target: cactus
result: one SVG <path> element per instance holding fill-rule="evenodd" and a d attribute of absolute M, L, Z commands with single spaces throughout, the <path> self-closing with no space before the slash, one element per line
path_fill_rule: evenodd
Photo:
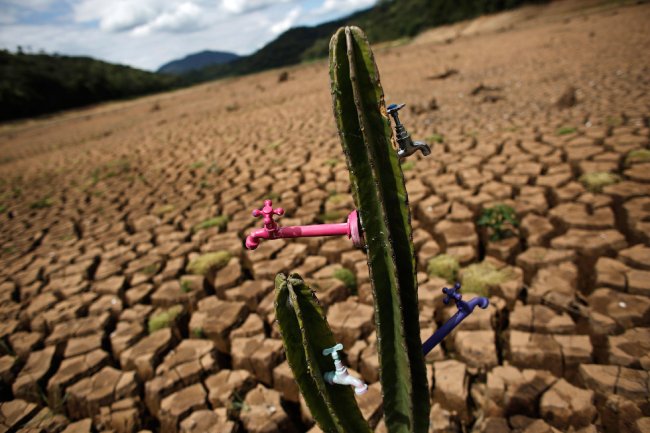
<path fill-rule="evenodd" d="M 330 42 L 330 74 L 334 113 L 349 171 L 353 195 L 366 245 L 370 277 L 375 303 L 375 320 L 385 423 L 389 433 L 424 433 L 428 431 L 430 406 L 427 380 L 420 334 L 415 257 L 406 188 L 395 141 L 385 105 L 377 68 L 366 36 L 357 27 L 344 27 L 335 33 Z M 361 432 L 370 430 L 357 405 L 350 387 L 328 384 L 322 375 L 332 368 L 331 360 L 322 355 L 322 350 L 336 344 L 315 297 L 297 275 L 286 276 L 279 274 L 276 279 L 276 317 L 280 326 L 287 358 L 303 396 L 315 419 L 325 432 Z"/>
<path fill-rule="evenodd" d="M 368 262 L 375 303 L 375 317 L 383 396 L 385 421 L 389 432 L 427 432 L 430 411 L 428 387 L 420 337 L 415 259 L 407 195 L 402 171 L 396 151 L 396 145 L 387 114 L 377 68 L 367 38 L 358 27 L 346 27 L 338 30 L 330 41 L 330 76 L 335 118 L 349 169 L 353 195 L 366 241 Z"/>
<path fill-rule="evenodd" d="M 276 318 L 279 325 L 288 361 L 300 390 L 314 418 L 324 432 L 344 433 L 349 432 L 372 432 L 362 415 L 350 386 L 327 385 L 323 377 L 325 372 L 332 369 L 331 359 L 322 355 L 322 350 L 336 344 L 318 301 L 312 291 L 297 274 L 291 274 L 288 278 L 282 274 L 277 274 L 275 282 L 275 304 Z"/>

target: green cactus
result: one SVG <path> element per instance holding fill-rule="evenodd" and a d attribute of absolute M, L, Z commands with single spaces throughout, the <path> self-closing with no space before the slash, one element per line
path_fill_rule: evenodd
<path fill-rule="evenodd" d="M 430 407 L 426 373 L 420 337 L 415 259 L 406 188 L 385 106 L 379 75 L 368 40 L 358 27 L 346 27 L 338 30 L 330 41 L 330 76 L 335 118 L 349 169 L 352 191 L 366 241 L 368 262 L 375 301 L 375 318 L 384 402 L 383 407 L 388 432 L 427 432 Z"/>
<path fill-rule="evenodd" d="M 330 41 L 330 74 L 334 113 L 349 171 L 353 197 L 360 217 L 360 224 L 365 237 L 370 278 L 375 301 L 375 320 L 385 423 L 389 433 L 424 433 L 428 431 L 430 406 L 428 386 L 420 336 L 415 256 L 405 182 L 386 110 L 378 72 L 367 38 L 358 27 L 345 27 L 338 30 Z M 361 432 L 370 430 L 357 405 L 350 387 L 325 384 L 322 373 L 332 369 L 332 360 L 322 354 L 322 349 L 336 345 L 335 341 L 314 295 L 297 275 L 285 276 L 280 273 L 276 279 L 276 318 L 280 326 L 288 361 L 307 404 L 322 430 L 326 432 Z"/>
<path fill-rule="evenodd" d="M 282 274 L 277 274 L 275 282 L 275 304 L 276 318 L 280 328 L 288 362 L 301 392 L 313 416 L 323 431 L 328 433 L 367 432 L 372 431 L 364 419 L 356 402 L 352 389 L 348 386 L 330 385 L 325 382 L 323 376 L 326 371 L 334 369 L 332 358 L 322 355 L 322 349 L 334 346 L 336 342 L 314 293 L 297 274 L 291 274 L 288 278 Z"/>

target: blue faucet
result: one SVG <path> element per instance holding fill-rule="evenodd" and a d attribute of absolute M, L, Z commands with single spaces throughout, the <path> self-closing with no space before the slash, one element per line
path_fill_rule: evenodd
<path fill-rule="evenodd" d="M 484 297 L 476 297 L 467 302 L 463 301 L 460 292 L 461 284 L 457 282 L 453 288 L 443 288 L 442 291 L 446 295 L 443 301 L 446 306 L 452 299 L 455 301 L 458 311 L 430 337 L 423 343 L 422 351 L 425 356 L 436 346 L 458 325 L 468 316 L 472 313 L 475 307 L 478 306 L 483 309 L 487 308 L 489 304 L 489 300 Z"/>

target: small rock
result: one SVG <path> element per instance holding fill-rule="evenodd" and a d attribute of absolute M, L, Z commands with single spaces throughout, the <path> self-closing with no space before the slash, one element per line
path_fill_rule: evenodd
<path fill-rule="evenodd" d="M 291 421 L 282 407 L 280 393 L 274 390 L 266 388 L 260 384 L 255 388 L 248 393 L 244 401 L 245 405 L 240 414 L 240 418 L 247 431 L 251 433 L 278 433 L 292 430 Z"/>
<path fill-rule="evenodd" d="M 543 419 L 558 429 L 565 430 L 570 427 L 579 428 L 587 426 L 593 421 L 597 414 L 594 404 L 594 395 L 593 391 L 578 388 L 570 384 L 563 379 L 560 379 L 547 391 L 543 394 L 540 403 L 540 413 Z"/>
<path fill-rule="evenodd" d="M 455 360 L 447 360 L 434 363 L 434 368 L 435 388 L 433 398 L 434 403 L 439 403 L 441 407 L 446 409 L 453 413 L 458 415 L 462 420 L 467 420 L 469 415 L 467 407 L 468 387 L 468 379 L 466 373 L 466 368 L 464 364 Z"/>

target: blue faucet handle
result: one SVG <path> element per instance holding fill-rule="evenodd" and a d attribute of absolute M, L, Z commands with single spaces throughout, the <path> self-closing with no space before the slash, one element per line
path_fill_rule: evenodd
<path fill-rule="evenodd" d="M 443 303 L 447 306 L 452 299 L 456 301 L 456 302 L 461 301 L 462 297 L 463 296 L 459 293 L 461 286 L 460 282 L 456 282 L 454 286 L 451 288 L 444 287 L 442 290 L 445 295 L 446 295 L 444 299 L 443 298 Z"/>

